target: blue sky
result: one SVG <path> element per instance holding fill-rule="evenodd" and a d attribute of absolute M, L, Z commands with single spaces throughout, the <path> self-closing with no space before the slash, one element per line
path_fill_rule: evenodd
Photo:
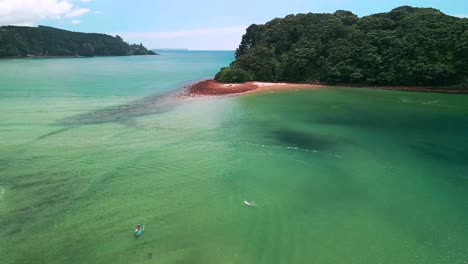
<path fill-rule="evenodd" d="M 290 0 L 286 1 L 272 0 L 239 0 L 231 1 L 209 0 L 136 0 L 130 1 L 104 0 L 0 0 L 0 24 L 48 25 L 75 31 L 92 32 L 101 32 L 114 35 L 119 34 L 128 42 L 141 42 L 149 48 L 182 48 L 211 50 L 216 49 L 235 49 L 238 45 L 246 27 L 253 23 L 264 23 L 275 17 L 282 17 L 294 13 L 323 12 L 333 12 L 338 9 L 349 10 L 360 16 L 381 12 L 385 12 L 402 5 L 409 5 L 421 7 L 433 7 L 451 15 L 463 17 L 468 17 L 468 0 L 326 0 Z M 28 10 L 34 11 L 28 19 Z"/>

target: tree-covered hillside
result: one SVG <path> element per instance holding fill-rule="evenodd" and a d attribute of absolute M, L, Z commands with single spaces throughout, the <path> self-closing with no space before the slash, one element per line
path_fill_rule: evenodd
<path fill-rule="evenodd" d="M 438 10 L 429 8 L 417 8 L 403 6 L 386 13 L 376 14 L 360 18 L 350 12 L 341 10 L 331 14 L 306 14 L 290 15 L 284 18 L 277 18 L 263 25 L 252 25 L 248 28 L 236 53 L 236 60 L 227 68 L 222 69 L 216 76 L 217 80 L 225 82 L 256 80 L 269 81 L 312 82 L 387 85 L 459 85 L 468 83 L 468 20 L 446 15 Z"/>
<path fill-rule="evenodd" d="M 73 32 L 44 26 L 33 27 L 5 26 L 0 28 L 0 57 L 16 57 L 39 56 L 84 56 L 88 57 L 97 56 L 114 56 L 137 55 L 155 55 L 155 53 L 146 49 L 143 45 L 130 45 L 122 40 L 119 36 L 113 37 L 105 34 Z"/>

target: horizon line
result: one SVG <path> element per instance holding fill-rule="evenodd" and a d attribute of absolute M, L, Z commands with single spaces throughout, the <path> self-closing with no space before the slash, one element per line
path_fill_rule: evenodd
<path fill-rule="evenodd" d="M 235 51 L 235 49 L 195 49 L 177 48 L 152 48 L 149 50 L 166 51 L 200 51 Z"/>

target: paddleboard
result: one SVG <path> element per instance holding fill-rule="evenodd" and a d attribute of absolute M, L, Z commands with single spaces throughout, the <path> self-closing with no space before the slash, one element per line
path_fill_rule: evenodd
<path fill-rule="evenodd" d="M 254 202 L 253 201 L 249 202 L 245 200 L 244 203 L 245 205 L 250 206 L 254 206 Z"/>
<path fill-rule="evenodd" d="M 135 235 L 137 236 L 141 236 L 142 234 L 142 229 L 138 230 L 137 228 L 135 231 Z"/>

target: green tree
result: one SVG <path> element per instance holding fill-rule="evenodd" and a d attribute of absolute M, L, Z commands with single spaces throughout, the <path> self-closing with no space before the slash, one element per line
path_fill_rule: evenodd
<path fill-rule="evenodd" d="M 244 70 L 235 68 L 222 68 L 220 72 L 215 76 L 215 80 L 222 82 L 236 83 L 240 83 L 249 81 L 253 80 L 253 79 L 250 73 Z"/>
<path fill-rule="evenodd" d="M 348 11 L 339 10 L 332 14 L 305 14 L 289 15 L 284 18 L 276 18 L 263 25 L 253 25 L 248 28 L 236 53 L 236 59 L 229 68 L 237 70 L 241 69 L 251 75 L 254 80 L 271 81 L 315 82 L 393 85 L 456 85 L 468 82 L 468 20 L 446 15 L 438 10 L 430 8 L 416 8 L 408 6 L 403 6 L 394 9 L 387 13 L 380 13 L 360 18 Z"/>

